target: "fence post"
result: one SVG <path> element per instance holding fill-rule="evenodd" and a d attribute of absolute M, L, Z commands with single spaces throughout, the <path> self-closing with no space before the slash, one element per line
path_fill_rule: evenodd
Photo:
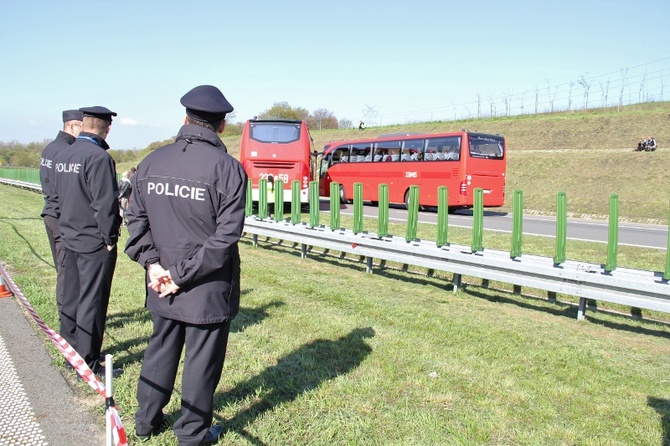
<path fill-rule="evenodd" d="M 440 186 L 438 189 L 438 206 L 437 240 L 436 242 L 438 248 L 448 244 L 448 190 L 446 186 Z"/>
<path fill-rule="evenodd" d="M 566 258 L 567 216 L 567 201 L 565 192 L 559 192 L 557 195 L 557 206 L 556 229 L 556 246 L 554 260 L 554 265 L 556 266 L 565 262 Z"/>
<path fill-rule="evenodd" d="M 310 214 L 310 227 L 314 228 L 315 227 L 319 226 L 319 215 L 320 209 L 319 190 L 319 186 L 318 181 L 311 181 L 309 187 Z"/>
<path fill-rule="evenodd" d="M 616 194 L 610 194 L 609 204 L 610 212 L 609 218 L 608 247 L 607 260 L 605 266 L 605 272 L 610 273 L 617 267 L 618 239 L 618 195 Z"/>
<path fill-rule="evenodd" d="M 379 192 L 378 211 L 378 237 L 384 237 L 388 235 L 389 213 L 389 201 L 388 184 L 380 184 L 378 188 Z"/>
<path fill-rule="evenodd" d="M 666 247 L 666 262 L 665 269 L 663 277 L 663 279 L 667 281 L 670 280 L 670 215 L 669 213 L 668 228 L 668 239 Z"/>
<path fill-rule="evenodd" d="M 523 204 L 523 194 L 521 190 L 515 190 L 513 200 L 513 220 L 512 243 L 512 248 L 510 254 L 511 259 L 521 256 L 522 250 Z"/>
<path fill-rule="evenodd" d="M 258 205 L 259 211 L 258 211 L 260 219 L 264 219 L 268 217 L 267 189 L 267 183 L 268 183 L 267 179 L 259 179 L 259 196 Z"/>
<path fill-rule="evenodd" d="M 302 205 L 300 195 L 300 181 L 296 180 L 292 180 L 292 193 L 291 216 L 291 221 L 293 225 L 300 223 L 301 213 L 301 209 Z"/>
<path fill-rule="evenodd" d="M 356 234 L 363 232 L 363 184 L 359 182 L 354 183 L 354 210 L 353 233 Z"/>
<path fill-rule="evenodd" d="M 483 188 L 475 188 L 474 193 L 473 223 L 472 242 L 471 249 L 473 253 L 483 250 Z"/>
<path fill-rule="evenodd" d="M 247 217 L 251 216 L 253 212 L 252 189 L 252 180 L 249 178 L 247 181 L 246 195 L 245 210 L 245 216 Z"/>
<path fill-rule="evenodd" d="M 339 187 L 339 183 L 335 182 L 330 183 L 330 230 L 336 230 L 340 228 L 340 204 Z"/>
<path fill-rule="evenodd" d="M 406 239 L 407 243 L 411 241 L 416 240 L 418 221 L 419 187 L 415 185 L 411 185 L 409 189 L 409 203 L 407 224 Z"/>
<path fill-rule="evenodd" d="M 281 179 L 274 182 L 274 221 L 283 221 L 284 217 L 284 183 Z"/>

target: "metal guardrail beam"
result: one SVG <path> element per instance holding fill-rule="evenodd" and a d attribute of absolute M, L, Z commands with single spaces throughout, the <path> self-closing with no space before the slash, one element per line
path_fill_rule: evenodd
<path fill-rule="evenodd" d="M 462 275 L 497 281 L 580 297 L 580 302 L 577 319 L 585 318 L 586 299 L 592 299 L 634 307 L 670 313 L 670 284 L 662 278 L 664 273 L 622 268 L 618 268 L 608 273 L 601 265 L 570 261 L 555 266 L 552 258 L 524 254 L 512 259 L 508 252 L 485 249 L 474 253 L 469 246 L 449 244 L 438 248 L 434 241 L 417 240 L 408 242 L 403 238 L 388 236 L 380 238 L 371 233 L 355 233 L 346 229 L 333 230 L 322 226 L 312 227 L 305 224 L 293 224 L 284 221 L 262 220 L 255 217 L 247 217 L 244 232 L 255 235 L 254 242 L 261 236 L 302 244 L 302 254 L 306 255 L 308 245 L 368 257 L 368 271 L 374 258 Z"/>
<path fill-rule="evenodd" d="M 42 191 L 41 185 L 30 182 L 8 179 L 4 178 L 0 178 L 0 183 L 8 184 L 14 186 L 33 190 L 38 192 Z"/>

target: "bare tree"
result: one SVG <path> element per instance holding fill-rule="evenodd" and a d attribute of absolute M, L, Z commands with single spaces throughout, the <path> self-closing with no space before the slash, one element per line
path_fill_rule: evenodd
<path fill-rule="evenodd" d="M 576 82 L 572 81 L 569 83 L 568 102 L 568 110 L 571 111 L 572 111 L 572 94 L 575 83 Z"/>
<path fill-rule="evenodd" d="M 583 87 L 584 93 L 584 109 L 588 109 L 588 97 L 589 93 L 590 85 L 585 75 L 581 75 L 578 81 L 577 82 Z"/>
<path fill-rule="evenodd" d="M 509 91 L 504 93 L 503 94 L 502 98 L 505 108 L 505 115 L 508 116 L 510 115 L 510 107 L 512 95 Z"/>
<path fill-rule="evenodd" d="M 621 71 L 621 88 L 619 96 L 619 103 L 617 111 L 620 111 L 620 107 L 623 105 L 623 99 L 624 91 L 626 83 L 626 76 L 628 69 L 629 68 L 622 68 Z"/>
<path fill-rule="evenodd" d="M 539 87 L 536 86 L 535 91 L 535 114 L 539 113 L 538 112 L 539 93 Z"/>
<path fill-rule="evenodd" d="M 641 81 L 639 90 L 638 95 L 638 102 L 643 102 L 643 98 L 644 98 L 643 94 L 644 86 L 645 88 L 646 77 L 646 73 L 645 73 Z"/>
<path fill-rule="evenodd" d="M 495 100 L 492 94 L 490 96 L 489 94 L 490 110 L 490 115 L 491 117 L 495 117 Z"/>
<path fill-rule="evenodd" d="M 477 94 L 477 118 L 480 118 L 481 116 L 481 98 L 480 94 Z"/>
<path fill-rule="evenodd" d="M 608 93 L 610 81 L 609 78 L 605 83 L 601 82 L 600 81 L 601 95 L 601 106 L 604 107 L 607 105 L 608 97 Z"/>
<path fill-rule="evenodd" d="M 664 77 L 663 72 L 661 72 L 660 77 L 661 81 L 660 82 L 660 101 L 663 101 L 664 93 L 664 86 L 667 79 Z"/>

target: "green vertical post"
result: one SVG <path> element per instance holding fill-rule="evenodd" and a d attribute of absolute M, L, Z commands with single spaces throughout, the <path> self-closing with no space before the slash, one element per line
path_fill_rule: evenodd
<path fill-rule="evenodd" d="M 363 229 L 363 184 L 357 181 L 354 185 L 354 215 L 353 230 L 354 234 L 362 233 Z"/>
<path fill-rule="evenodd" d="M 247 181 L 246 195 L 245 210 L 245 216 L 248 217 L 252 215 L 253 213 L 252 189 L 252 180 L 249 178 Z"/>
<path fill-rule="evenodd" d="M 319 196 L 319 185 L 317 181 L 311 181 L 309 185 L 310 226 L 313 228 L 319 226 L 320 222 L 319 221 L 320 203 Z"/>
<path fill-rule="evenodd" d="M 417 233 L 418 219 L 419 187 L 415 185 L 411 185 L 409 189 L 409 203 L 407 223 L 406 236 L 406 241 L 408 242 L 416 240 Z"/>
<path fill-rule="evenodd" d="M 267 179 L 259 179 L 259 199 L 258 203 L 259 213 L 259 218 L 264 219 L 268 217 L 267 189 Z"/>
<path fill-rule="evenodd" d="M 522 253 L 523 205 L 523 194 L 521 190 L 515 190 L 513 198 L 513 219 L 512 242 L 512 246 L 510 254 L 511 258 L 519 257 Z"/>
<path fill-rule="evenodd" d="M 557 195 L 557 205 L 556 228 L 556 246 L 554 260 L 554 265 L 559 265 L 566 261 L 566 249 L 567 227 L 567 198 L 565 192 L 559 192 Z"/>
<path fill-rule="evenodd" d="M 333 181 L 330 185 L 330 230 L 336 230 L 340 228 L 340 210 L 339 183 Z"/>
<path fill-rule="evenodd" d="M 387 184 L 380 184 L 378 188 L 378 232 L 378 237 L 384 237 L 388 235 L 389 213 L 389 189 Z"/>
<path fill-rule="evenodd" d="M 301 208 L 302 206 L 300 192 L 300 181 L 296 180 L 293 180 L 291 185 L 292 189 L 291 215 L 291 221 L 293 225 L 300 223 L 301 213 Z"/>
<path fill-rule="evenodd" d="M 668 226 L 668 238 L 666 248 L 666 262 L 665 269 L 663 277 L 663 279 L 667 281 L 670 280 L 670 215 L 669 213 Z"/>
<path fill-rule="evenodd" d="M 614 270 L 617 266 L 618 242 L 618 222 L 619 218 L 618 201 L 618 194 L 610 194 L 609 207 L 610 212 L 609 219 L 608 242 L 608 247 L 607 258 L 605 266 L 605 272 L 609 273 Z"/>
<path fill-rule="evenodd" d="M 437 247 L 441 247 L 448 244 L 448 190 L 446 186 L 440 186 L 438 189 L 438 207 L 437 230 Z"/>
<path fill-rule="evenodd" d="M 472 244 L 471 249 L 473 253 L 483 250 L 483 188 L 475 188 L 474 193 L 473 221 Z"/>
<path fill-rule="evenodd" d="M 276 180 L 274 184 L 274 221 L 283 221 L 284 217 L 284 182 L 280 180 Z"/>

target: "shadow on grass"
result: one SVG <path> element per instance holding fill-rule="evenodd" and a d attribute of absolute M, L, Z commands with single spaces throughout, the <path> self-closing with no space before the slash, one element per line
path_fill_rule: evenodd
<path fill-rule="evenodd" d="M 360 365 L 373 349 L 364 340 L 374 336 L 375 332 L 371 327 L 354 329 L 350 333 L 335 340 L 318 339 L 302 346 L 296 350 L 279 359 L 276 365 L 269 367 L 258 375 L 238 384 L 235 388 L 226 392 L 214 394 L 214 407 L 228 406 L 234 404 L 246 406 L 245 400 L 249 400 L 248 407 L 229 420 L 221 420 L 230 432 L 234 431 L 254 445 L 264 445 L 262 441 L 254 437 L 245 430 L 253 421 L 275 407 L 294 400 L 302 394 L 319 387 L 322 383 L 350 372 Z"/>
<path fill-rule="evenodd" d="M 45 259 L 36 252 L 33 246 L 29 240 L 25 238 L 13 224 L 9 224 L 9 225 L 19 238 L 23 240 L 29 248 L 33 255 L 41 261 L 55 269 L 55 265 L 51 262 Z M 4 218 L 0 220 L 1 221 L 5 221 L 10 219 Z M 18 220 L 29 220 L 27 219 L 15 219 Z M 33 218 L 36 220 L 38 218 Z M 41 220 L 41 218 L 38 219 Z M 46 238 L 46 232 L 45 235 Z"/>
<path fill-rule="evenodd" d="M 661 446 L 670 446 L 670 400 L 661 398 L 653 397 L 649 396 L 648 399 L 648 405 L 654 409 L 661 417 L 661 424 L 663 435 L 661 442 Z"/>

